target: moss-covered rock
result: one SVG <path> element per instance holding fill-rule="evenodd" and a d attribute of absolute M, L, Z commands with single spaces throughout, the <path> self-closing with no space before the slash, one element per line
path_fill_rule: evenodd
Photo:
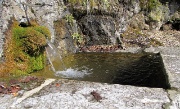
<path fill-rule="evenodd" d="M 13 75 L 22 75 L 26 74 L 39 70 L 43 69 L 45 65 L 45 57 L 44 50 L 45 52 L 45 47 L 47 44 L 46 38 L 50 37 L 50 33 L 48 29 L 46 27 L 40 26 L 32 26 L 24 28 L 17 25 L 19 24 L 15 21 L 14 22 L 7 33 L 7 43 L 5 46 L 6 50 L 5 51 L 5 60 L 4 67 L 1 66 L 0 68 L 7 69 L 9 70 L 2 70 L 3 72 L 12 74 Z"/>
<path fill-rule="evenodd" d="M 22 50 L 28 54 L 33 55 L 37 55 L 41 53 L 43 49 L 43 48 L 46 44 L 46 36 L 40 32 L 36 30 L 38 28 L 36 27 L 29 27 L 25 28 L 21 27 L 17 27 L 13 29 L 13 33 L 14 39 L 16 42 L 18 47 L 21 47 Z M 41 31 L 43 31 L 42 29 Z"/>

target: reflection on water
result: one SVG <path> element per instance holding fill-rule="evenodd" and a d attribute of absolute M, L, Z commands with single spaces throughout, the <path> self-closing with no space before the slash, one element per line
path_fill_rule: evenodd
<path fill-rule="evenodd" d="M 152 54 L 148 53 L 142 54 L 118 53 L 77 53 L 63 58 L 61 61 L 54 61 L 53 64 L 56 70 L 55 74 L 54 74 L 56 77 L 74 79 L 85 81 L 89 81 L 106 83 L 115 84 L 132 85 L 139 86 L 154 87 L 158 87 L 167 89 L 169 87 L 161 58 L 159 54 Z M 67 69 L 63 70 L 62 62 L 63 62 Z"/>

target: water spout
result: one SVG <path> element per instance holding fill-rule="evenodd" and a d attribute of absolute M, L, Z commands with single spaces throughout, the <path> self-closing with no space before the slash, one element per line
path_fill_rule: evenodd
<path fill-rule="evenodd" d="M 64 64 L 61 54 L 59 53 L 57 48 L 50 42 L 48 42 L 48 45 L 45 50 L 46 50 L 47 57 L 50 64 L 52 70 L 55 74 L 55 76 L 59 76 L 65 78 L 83 78 L 83 77 L 91 74 L 91 69 L 85 68 L 87 67 L 77 68 L 66 68 L 66 66 Z M 60 67 L 62 68 L 64 69 L 60 69 Z M 60 65 L 61 63 L 61 67 Z"/>
<path fill-rule="evenodd" d="M 46 47 L 46 52 L 48 60 L 50 64 L 53 71 L 53 72 L 57 72 L 56 71 L 52 62 L 50 58 L 50 56 Z"/>
<path fill-rule="evenodd" d="M 46 51 L 47 57 L 53 71 L 54 72 L 56 72 L 56 69 L 54 65 L 53 66 L 53 61 L 57 61 L 61 62 L 61 64 L 63 68 L 63 69 L 67 69 L 66 68 L 62 60 L 62 56 L 61 55 L 58 51 L 58 50 L 52 43 L 48 41 L 48 47 L 46 47 Z M 57 60 L 58 59 L 60 60 Z"/>

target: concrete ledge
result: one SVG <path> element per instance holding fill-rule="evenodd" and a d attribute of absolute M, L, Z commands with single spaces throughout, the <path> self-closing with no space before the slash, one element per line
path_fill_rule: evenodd
<path fill-rule="evenodd" d="M 160 47 L 154 48 L 153 47 L 145 49 L 145 52 L 150 52 L 157 53 L 159 52 L 161 54 L 162 58 L 165 68 L 166 72 L 168 76 L 168 79 L 171 87 L 176 88 L 180 88 L 180 47 Z"/>
<path fill-rule="evenodd" d="M 147 52 L 156 53 L 160 52 L 162 55 L 169 56 L 180 56 L 180 47 L 149 47 L 151 48 L 147 48 L 143 51 Z"/>
<path fill-rule="evenodd" d="M 168 90 L 169 98 L 171 99 L 171 103 L 166 107 L 169 109 L 180 109 L 180 47 L 159 47 L 157 48 L 148 48 L 144 51 L 148 52 L 152 52 L 155 53 L 160 52 L 164 65 L 166 72 L 168 76 L 169 83 L 171 88 L 172 89 Z"/>
<path fill-rule="evenodd" d="M 39 108 L 47 109 L 48 108 L 57 109 L 61 109 L 65 108 L 70 109 L 153 109 L 163 109 L 164 104 L 169 103 L 170 101 L 168 97 L 168 94 L 163 89 L 157 88 L 153 88 L 139 87 L 124 85 L 113 84 L 113 85 L 98 83 L 69 80 L 62 79 L 54 82 L 46 87 L 41 91 L 37 94 L 25 100 L 20 104 L 16 105 L 15 109 L 16 108 L 21 108 L 21 109 L 25 108 L 30 107 L 34 109 Z M 94 91 L 98 93 L 102 98 L 100 101 L 96 101 L 94 97 L 90 94 L 93 90 Z"/>

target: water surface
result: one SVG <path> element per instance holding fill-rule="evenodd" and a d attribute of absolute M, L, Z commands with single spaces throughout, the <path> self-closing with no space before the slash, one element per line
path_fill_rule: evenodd
<path fill-rule="evenodd" d="M 73 54 L 63 58 L 62 60 L 58 59 L 54 59 L 57 60 L 53 62 L 53 64 L 57 72 L 53 73 L 53 75 L 51 71 L 51 77 L 55 76 L 57 78 L 63 78 L 74 79 L 84 81 L 88 81 L 106 83 L 115 84 L 132 85 L 139 86 L 154 87 L 158 87 L 167 89 L 169 87 L 166 74 L 164 68 L 160 54 L 144 53 L 137 54 L 125 53 L 76 53 L 78 54 Z"/>

